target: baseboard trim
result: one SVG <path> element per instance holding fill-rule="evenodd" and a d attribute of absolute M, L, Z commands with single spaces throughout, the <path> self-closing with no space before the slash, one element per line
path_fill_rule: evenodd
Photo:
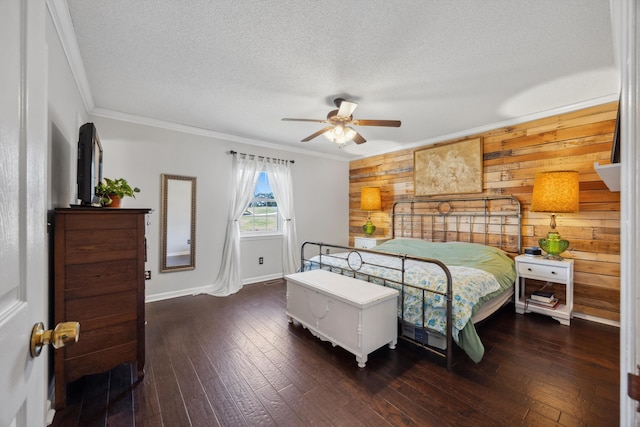
<path fill-rule="evenodd" d="M 262 276 L 244 279 L 242 280 L 243 285 L 252 284 L 260 282 L 270 281 L 271 280 L 283 278 L 283 274 L 281 273 L 276 273 L 274 274 L 266 275 Z"/>
<path fill-rule="evenodd" d="M 49 398 L 47 401 L 47 407 L 46 420 L 46 425 L 48 426 L 52 424 L 56 413 L 55 409 L 53 409 L 52 402 Z"/>
<path fill-rule="evenodd" d="M 145 303 L 149 303 L 159 301 L 187 296 L 192 296 L 194 295 L 208 293 L 211 289 L 211 285 L 204 286 L 195 288 L 183 289 L 175 291 L 168 292 L 149 295 L 145 296 Z"/>
<path fill-rule="evenodd" d="M 620 328 L 620 322 L 591 315 L 577 312 L 573 312 L 572 317 L 603 324 Z"/>
<path fill-rule="evenodd" d="M 149 303 L 186 296 L 190 296 L 209 293 L 212 289 L 212 285 L 207 285 L 199 287 L 179 290 L 149 295 L 145 296 L 145 303 Z M 244 279 L 242 281 L 243 286 L 277 279 L 283 278 L 283 274 L 281 273 L 267 275 Z"/>
<path fill-rule="evenodd" d="M 55 378 L 53 373 L 49 373 L 50 377 L 48 383 L 48 392 L 46 404 L 46 424 L 48 426 L 52 424 L 55 416 L 56 411 L 53 404 L 55 389 Z M 52 358 L 53 352 L 49 353 Z"/>
<path fill-rule="evenodd" d="M 159 301 L 186 296 L 190 296 L 209 293 L 211 290 L 211 285 L 210 285 L 157 294 L 145 296 L 145 303 L 149 303 Z M 620 328 L 620 322 L 595 316 L 577 312 L 573 312 L 572 317 L 603 324 Z M 276 279 L 280 279 L 285 276 L 281 273 L 280 273 L 244 279 L 242 280 L 243 285 L 249 285 L 257 283 L 264 282 Z"/>

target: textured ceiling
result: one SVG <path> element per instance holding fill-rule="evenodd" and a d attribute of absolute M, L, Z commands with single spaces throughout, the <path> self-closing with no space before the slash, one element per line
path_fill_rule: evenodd
<path fill-rule="evenodd" d="M 517 118 L 617 99 L 619 80 L 614 59 L 609 0 L 558 0 L 536 1 L 495 0 L 335 1 L 290 0 L 272 1 L 244 0 L 154 0 L 66 0 L 52 0 L 56 25 L 89 110 L 95 114 L 139 121 L 185 126 L 233 140 L 349 158 L 355 158 L 418 145 L 512 122 Z M 354 119 L 401 119 L 401 128 L 357 127 L 368 142 L 359 146 L 351 143 L 341 149 L 321 136 L 307 143 L 299 141 L 324 126 L 320 123 L 282 122 L 283 117 L 324 119 L 337 95 L 359 104 Z"/>

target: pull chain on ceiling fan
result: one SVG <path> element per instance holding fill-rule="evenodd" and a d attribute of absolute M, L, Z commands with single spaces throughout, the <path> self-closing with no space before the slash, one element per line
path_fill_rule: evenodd
<path fill-rule="evenodd" d="M 301 142 L 306 142 L 311 140 L 320 135 L 324 135 L 328 139 L 340 145 L 343 145 L 352 140 L 357 144 L 366 143 L 366 139 L 350 126 L 372 126 L 395 127 L 400 127 L 402 121 L 396 120 L 354 120 L 352 115 L 358 104 L 347 101 L 341 98 L 335 98 L 334 103 L 338 109 L 330 111 L 325 120 L 312 119 L 283 118 L 282 121 L 300 121 L 307 122 L 328 123 L 329 125 L 301 140 Z"/>

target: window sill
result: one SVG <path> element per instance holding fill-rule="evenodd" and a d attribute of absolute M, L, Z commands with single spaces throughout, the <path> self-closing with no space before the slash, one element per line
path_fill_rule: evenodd
<path fill-rule="evenodd" d="M 266 240 L 281 239 L 282 237 L 282 233 L 277 232 L 279 233 L 257 233 L 253 234 L 249 233 L 241 233 L 240 239 L 243 241 L 258 240 Z"/>

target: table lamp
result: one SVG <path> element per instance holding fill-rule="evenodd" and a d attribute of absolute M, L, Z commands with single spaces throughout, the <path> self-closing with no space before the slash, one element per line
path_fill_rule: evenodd
<path fill-rule="evenodd" d="M 559 255 L 569 247 L 569 241 L 561 238 L 559 234 L 556 230 L 556 223 L 555 219 L 556 213 L 563 213 L 578 212 L 579 208 L 579 175 L 577 171 L 554 171 L 550 172 L 540 172 L 535 174 L 531 208 L 531 212 L 547 212 L 551 214 L 550 229 L 546 238 L 539 239 L 539 245 L 547 254 L 544 258 L 559 260 L 564 259 Z"/>
<path fill-rule="evenodd" d="M 361 210 L 368 211 L 368 216 L 367 221 L 365 225 L 363 225 L 363 230 L 366 236 L 369 237 L 375 232 L 376 228 L 371 221 L 371 211 L 377 210 L 381 210 L 381 195 L 379 187 L 363 187 L 361 191 Z"/>

